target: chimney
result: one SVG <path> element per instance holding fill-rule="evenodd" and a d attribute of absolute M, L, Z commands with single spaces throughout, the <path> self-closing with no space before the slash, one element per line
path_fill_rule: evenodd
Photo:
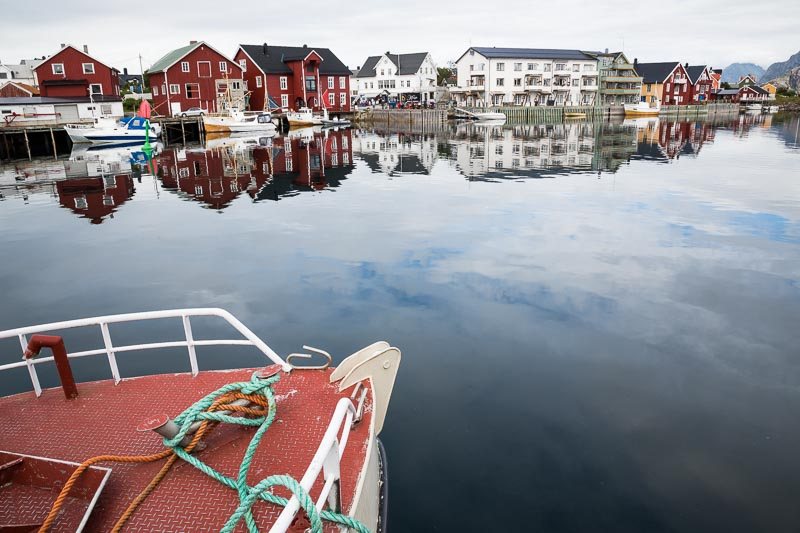
<path fill-rule="evenodd" d="M 127 67 L 124 67 L 123 70 L 124 75 L 128 76 L 128 71 Z"/>
<path fill-rule="evenodd" d="M 638 64 L 638 58 L 634 58 L 634 61 L 633 64 L 635 68 Z"/>
<path fill-rule="evenodd" d="M 196 40 L 190 40 L 189 44 L 192 45 L 194 45 L 198 43 L 198 41 Z"/>
<path fill-rule="evenodd" d="M 683 65 L 685 66 L 683 67 L 688 69 L 689 65 L 689 63 L 687 62 Z"/>
<path fill-rule="evenodd" d="M 262 47 L 262 52 L 265 56 L 269 56 L 269 51 L 268 44 L 265 42 Z"/>
<path fill-rule="evenodd" d="M 89 50 L 88 51 L 88 47 L 85 43 L 83 46 L 83 52 L 86 54 L 88 54 Z"/>
<path fill-rule="evenodd" d="M 60 46 L 60 48 L 63 48 L 61 49 L 65 48 L 66 44 L 65 43 L 61 43 Z"/>
<path fill-rule="evenodd" d="M 307 48 L 308 47 L 307 44 L 303 44 L 302 46 L 303 48 Z"/>
<path fill-rule="evenodd" d="M 605 54 L 608 54 L 609 53 L 609 49 L 607 48 L 605 48 Z"/>

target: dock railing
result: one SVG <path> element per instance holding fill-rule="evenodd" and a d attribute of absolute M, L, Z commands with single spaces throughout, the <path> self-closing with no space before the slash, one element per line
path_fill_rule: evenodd
<path fill-rule="evenodd" d="M 254 346 L 274 363 L 280 365 L 284 371 L 289 371 L 292 367 L 256 335 L 228 311 L 218 308 L 191 308 L 112 315 L 65 321 L 0 331 L 0 340 L 17 337 L 21 346 L 23 361 L 0 365 L 0 371 L 27 367 L 36 396 L 40 396 L 42 392 L 35 365 L 51 363 L 55 360 L 53 356 L 32 358 L 26 357 L 25 353 L 28 348 L 28 335 L 40 333 L 50 333 L 60 330 L 95 326 L 100 328 L 104 346 L 100 348 L 70 353 L 66 354 L 68 359 L 106 354 L 115 384 L 122 380 L 116 360 L 116 353 L 180 347 L 187 347 L 192 375 L 197 375 L 199 371 L 195 348 L 199 346 Z M 181 318 L 185 340 L 114 346 L 108 325 L 114 324 L 169 318 Z M 240 339 L 194 340 L 190 318 L 199 316 L 220 317 L 245 337 Z"/>

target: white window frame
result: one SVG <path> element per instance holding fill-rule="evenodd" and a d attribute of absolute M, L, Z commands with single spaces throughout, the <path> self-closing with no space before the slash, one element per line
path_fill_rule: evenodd
<path fill-rule="evenodd" d="M 327 81 L 328 89 L 334 89 L 335 83 L 334 78 L 333 76 L 329 76 Z"/>
<path fill-rule="evenodd" d="M 169 89 L 169 94 L 172 95 L 179 95 L 181 94 L 180 89 L 180 85 L 178 84 L 170 84 Z"/>
<path fill-rule="evenodd" d="M 221 73 L 227 73 L 228 71 L 227 61 L 220 61 L 219 64 L 219 69 Z"/>
<path fill-rule="evenodd" d="M 200 100 L 200 84 L 195 82 L 188 82 L 190 83 L 185 83 L 185 87 L 184 87 L 186 98 L 192 100 Z M 189 90 L 189 86 L 195 86 L 192 88 L 196 89 L 196 92 L 197 96 L 195 97 L 191 97 L 189 96 L 190 92 Z"/>
<path fill-rule="evenodd" d="M 246 72 L 247 70 L 247 60 L 245 59 L 240 59 L 239 61 L 239 65 L 243 72 Z"/>
<path fill-rule="evenodd" d="M 256 87 L 259 88 L 263 87 L 263 81 L 262 76 L 258 75 L 260 76 L 256 76 L 255 80 L 256 82 Z"/>
<path fill-rule="evenodd" d="M 211 67 L 211 61 L 197 61 L 197 67 L 198 71 L 197 76 L 199 78 L 212 78 L 213 76 L 213 71 Z M 201 63 L 208 64 L 208 69 L 209 75 L 207 76 L 202 76 L 201 73 L 200 65 Z"/>
<path fill-rule="evenodd" d="M 281 97 L 281 107 L 283 108 L 287 108 L 289 107 L 289 103 L 288 98 L 289 98 L 288 94 L 282 94 Z"/>
<path fill-rule="evenodd" d="M 103 93 L 103 89 L 102 84 L 98 83 L 94 83 L 89 85 L 90 94 L 95 95 L 102 95 Z M 98 92 L 94 90 L 95 87 L 99 88 Z"/>
<path fill-rule="evenodd" d="M 340 76 L 339 79 L 339 88 L 342 89 L 346 89 L 346 77 L 342 76 Z"/>
<path fill-rule="evenodd" d="M 345 107 L 347 103 L 347 94 L 345 93 L 340 93 L 340 107 Z"/>
<path fill-rule="evenodd" d="M 82 63 L 82 66 L 83 74 L 95 74 L 95 68 L 94 63 Z M 87 67 L 90 67 L 90 70 L 87 71 Z"/>
<path fill-rule="evenodd" d="M 334 106 L 335 104 L 335 93 L 331 92 L 328 95 L 328 103 L 330 106 Z"/>
<path fill-rule="evenodd" d="M 189 73 L 190 71 L 190 64 L 188 61 L 185 61 L 181 62 L 181 72 L 185 73 Z"/>
<path fill-rule="evenodd" d="M 288 90 L 288 79 L 286 76 L 282 76 L 281 78 L 280 76 L 280 89 L 283 90 Z"/>
<path fill-rule="evenodd" d="M 159 92 L 158 87 L 156 84 L 152 89 L 153 93 L 153 96 L 159 96 Z"/>
<path fill-rule="evenodd" d="M 54 63 L 51 65 L 52 73 L 55 75 L 64 75 L 65 73 L 64 64 L 62 63 Z M 57 72 L 57 71 L 56 67 L 60 67 L 60 72 Z"/>

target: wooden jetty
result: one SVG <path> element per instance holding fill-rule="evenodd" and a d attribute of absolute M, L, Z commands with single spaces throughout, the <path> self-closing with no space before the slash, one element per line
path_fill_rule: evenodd
<path fill-rule="evenodd" d="M 416 131 L 440 131 L 446 127 L 448 119 L 448 110 L 440 109 L 366 109 L 357 112 L 353 119 L 357 124 L 366 124 L 372 126 L 382 126 L 390 128 L 406 128 Z"/>
<path fill-rule="evenodd" d="M 26 159 L 30 160 L 34 157 L 44 157 L 52 155 L 54 159 L 58 159 L 59 155 L 70 154 L 72 143 L 63 126 L 51 125 L 32 125 L 22 126 L 0 126 L 0 161 L 5 160 Z"/>

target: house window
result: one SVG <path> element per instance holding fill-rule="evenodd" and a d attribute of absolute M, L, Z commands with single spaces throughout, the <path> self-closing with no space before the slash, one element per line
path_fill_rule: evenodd
<path fill-rule="evenodd" d="M 289 107 L 288 96 L 287 94 L 283 94 L 282 96 L 281 94 L 281 107 L 286 108 L 288 108 Z"/>
<path fill-rule="evenodd" d="M 340 106 L 344 107 L 347 103 L 347 94 L 345 93 L 340 93 Z"/>
<path fill-rule="evenodd" d="M 572 67 L 573 72 L 579 72 L 580 70 L 580 65 L 578 64 L 573 64 Z"/>
<path fill-rule="evenodd" d="M 514 81 L 514 86 L 517 87 L 521 87 L 522 85 L 522 79 L 520 78 L 515 78 Z"/>
<path fill-rule="evenodd" d="M 92 63 L 83 63 L 82 65 L 83 73 L 86 74 L 94 74 L 95 72 L 94 64 Z"/>
<path fill-rule="evenodd" d="M 288 172 L 292 172 L 293 170 L 293 162 L 291 158 L 292 157 L 287 157 L 286 160 L 285 165 L 287 173 Z"/>
<path fill-rule="evenodd" d="M 180 86 L 177 84 L 170 84 L 170 94 L 180 94 Z"/>
<path fill-rule="evenodd" d="M 87 209 L 88 205 L 87 201 L 85 196 L 80 196 L 75 198 L 74 199 L 75 208 L 77 209 Z"/>
<path fill-rule="evenodd" d="M 100 84 L 91 84 L 90 87 L 90 93 L 93 95 L 101 95 L 102 93 L 102 85 Z"/>
<path fill-rule="evenodd" d="M 198 73 L 198 77 L 204 78 L 208 78 L 212 77 L 212 70 L 210 61 L 198 61 L 197 63 Z"/>
<path fill-rule="evenodd" d="M 528 63 L 527 66 L 527 70 L 531 71 L 536 70 L 538 70 L 538 64 L 536 63 Z"/>
<path fill-rule="evenodd" d="M 334 89 L 334 78 L 331 76 L 329 76 L 328 79 L 328 89 Z"/>
<path fill-rule="evenodd" d="M 384 69 L 381 69 L 380 74 L 381 76 L 385 75 L 385 73 Z"/>
<path fill-rule="evenodd" d="M 228 63 L 224 61 L 220 61 L 219 64 L 219 68 L 220 72 L 224 73 L 228 72 L 227 64 Z"/>
<path fill-rule="evenodd" d="M 470 71 L 474 71 L 474 65 L 471 64 L 470 67 Z"/>
<path fill-rule="evenodd" d="M 328 95 L 329 105 L 333 106 L 335 103 L 335 94 L 333 93 L 329 93 Z"/>
<path fill-rule="evenodd" d="M 257 88 L 261 88 L 263 85 L 263 81 L 261 76 L 256 76 L 255 80 L 256 82 L 256 86 Z"/>
<path fill-rule="evenodd" d="M 567 65 L 563 63 L 556 63 L 555 68 L 556 71 L 560 71 L 567 70 Z"/>
<path fill-rule="evenodd" d="M 199 83 L 185 83 L 186 98 L 191 99 L 200 99 L 199 88 Z"/>
<path fill-rule="evenodd" d="M 163 95 L 167 95 L 167 86 L 166 84 L 162 84 L 162 93 Z"/>
<path fill-rule="evenodd" d="M 584 64 L 583 69 L 586 72 L 590 72 L 595 70 L 595 65 L 593 64 Z"/>
<path fill-rule="evenodd" d="M 504 63 L 502 62 L 500 62 L 496 64 L 496 70 L 499 71 L 504 71 Z"/>
<path fill-rule="evenodd" d="M 52 66 L 52 70 L 53 74 L 58 75 L 63 75 L 64 73 L 64 67 L 63 63 L 53 63 Z"/>
<path fill-rule="evenodd" d="M 181 70 L 183 73 L 187 73 L 190 72 L 190 66 L 189 62 L 183 61 L 185 62 L 181 62 Z"/>
<path fill-rule="evenodd" d="M 504 78 L 497 78 L 496 83 L 497 86 L 500 87 L 504 86 Z"/>
<path fill-rule="evenodd" d="M 288 88 L 288 78 L 284 76 L 280 78 L 280 89 L 283 90 L 287 90 Z"/>
<path fill-rule="evenodd" d="M 549 63 L 545 63 L 544 66 L 544 72 L 551 72 L 552 64 Z"/>
<path fill-rule="evenodd" d="M 316 91 L 317 89 L 316 78 L 313 76 L 307 76 L 305 80 L 305 85 L 306 91 Z"/>
<path fill-rule="evenodd" d="M 243 72 L 246 72 L 247 68 L 246 69 L 247 65 L 246 59 L 240 59 L 239 61 L 239 65 Z"/>
<path fill-rule="evenodd" d="M 232 82 L 231 80 L 231 86 L 232 90 L 241 90 L 241 82 L 237 80 L 233 80 Z"/>
<path fill-rule="evenodd" d="M 344 76 L 340 76 L 339 79 L 339 88 L 342 89 L 346 89 L 346 79 Z"/>
<path fill-rule="evenodd" d="M 152 90 L 153 92 L 153 96 L 159 96 L 159 93 L 158 86 L 153 86 Z"/>
<path fill-rule="evenodd" d="M 514 63 L 514 71 L 522 71 L 522 63 Z"/>

